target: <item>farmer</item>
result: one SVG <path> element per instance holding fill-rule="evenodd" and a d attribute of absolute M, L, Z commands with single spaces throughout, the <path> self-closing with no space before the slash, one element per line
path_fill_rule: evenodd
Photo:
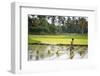
<path fill-rule="evenodd" d="M 70 45 L 70 59 L 73 59 L 74 55 L 74 50 L 73 52 L 74 47 L 73 42 L 74 42 L 74 38 L 73 37 Z"/>

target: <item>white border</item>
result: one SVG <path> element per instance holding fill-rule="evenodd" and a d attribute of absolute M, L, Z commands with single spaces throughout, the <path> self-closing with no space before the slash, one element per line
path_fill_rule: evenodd
<path fill-rule="evenodd" d="M 65 70 L 69 68 L 73 68 L 73 69 L 78 67 L 79 68 L 85 68 L 83 67 L 87 68 L 92 67 L 95 65 L 95 55 L 93 50 L 95 50 L 95 45 L 92 44 L 95 43 L 95 37 L 97 37 L 93 35 L 96 35 L 95 30 L 96 32 L 95 27 L 95 14 L 96 10 L 94 8 L 90 8 L 76 7 L 67 6 L 67 8 L 64 8 L 60 7 L 62 8 L 57 7 L 59 8 L 49 7 L 40 6 L 38 7 L 34 6 L 34 4 L 22 3 L 12 3 L 12 55 L 11 53 L 12 57 L 11 61 L 12 63 L 12 67 L 11 71 L 14 73 L 32 72 L 38 72 L 45 71 L 43 72 L 47 71 L 56 70 L 62 69 L 61 70 L 65 69 Z M 24 44 L 27 42 L 27 37 L 26 39 L 27 35 L 26 36 L 27 32 L 27 25 L 26 25 L 27 23 L 22 23 L 26 21 L 27 22 L 26 20 L 26 16 L 28 13 L 32 14 L 33 12 L 35 13 L 34 14 L 42 14 L 47 15 L 45 14 L 49 15 L 51 14 L 55 15 L 59 14 L 57 15 L 65 15 L 63 16 L 67 15 L 65 14 L 66 12 L 69 15 L 84 16 L 88 16 L 89 18 L 89 25 L 92 25 L 90 26 L 89 27 L 89 50 L 90 50 L 93 52 L 89 53 L 89 59 L 87 60 L 68 60 L 67 62 L 65 61 L 44 61 L 32 62 L 28 62 L 23 58 L 27 58 L 26 54 L 25 54 L 25 50 L 28 48 L 24 48 L 28 45 Z M 41 12 L 41 13 L 38 11 L 44 11 L 43 13 Z M 68 13 L 66 11 L 66 10 L 70 12 Z M 59 11 L 58 13 L 55 11 Z M 78 13 L 80 10 L 80 14 Z M 30 9 L 27 8 L 28 6 Z M 63 12 L 63 14 L 60 13 Z M 38 10 L 34 10 L 35 9 L 36 9 Z M 65 65 L 67 66 L 62 66 Z M 25 8 L 24 10 L 23 8 L 24 8 Z M 22 8 L 23 10 L 22 12 Z M 24 41 L 23 39 L 24 37 Z M 24 51 L 22 51 L 23 49 Z M 37 12 L 35 12 L 34 11 L 35 11 Z M 52 12 L 54 13 L 51 13 Z M 70 65 L 71 64 L 73 65 Z"/>

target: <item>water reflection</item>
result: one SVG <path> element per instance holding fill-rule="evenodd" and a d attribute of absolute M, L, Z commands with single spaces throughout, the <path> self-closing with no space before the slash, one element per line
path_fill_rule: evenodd
<path fill-rule="evenodd" d="M 60 45 L 29 45 L 28 48 L 28 60 L 56 60 L 71 59 L 82 59 L 87 58 L 87 56 L 88 50 L 87 52 L 88 48 L 87 50 L 88 46 L 74 46 L 74 47 L 73 51 L 70 51 L 70 46 Z"/>

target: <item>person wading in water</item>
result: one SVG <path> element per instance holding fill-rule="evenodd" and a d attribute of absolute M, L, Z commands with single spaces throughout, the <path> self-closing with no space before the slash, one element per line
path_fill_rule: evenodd
<path fill-rule="evenodd" d="M 73 52 L 74 47 L 73 42 L 74 42 L 74 38 L 73 37 L 70 45 L 70 59 L 73 59 L 74 55 L 74 50 Z"/>

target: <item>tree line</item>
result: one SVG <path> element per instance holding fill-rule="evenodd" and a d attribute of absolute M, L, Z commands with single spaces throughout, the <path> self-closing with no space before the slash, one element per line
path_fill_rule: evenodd
<path fill-rule="evenodd" d="M 76 33 L 85 34 L 86 33 L 87 35 L 88 31 L 88 22 L 87 17 L 83 17 L 69 16 L 53 16 L 39 15 L 28 15 L 28 33 L 31 34 L 38 35 L 43 34 L 41 35 L 50 34 L 61 34 L 72 33 Z"/>

